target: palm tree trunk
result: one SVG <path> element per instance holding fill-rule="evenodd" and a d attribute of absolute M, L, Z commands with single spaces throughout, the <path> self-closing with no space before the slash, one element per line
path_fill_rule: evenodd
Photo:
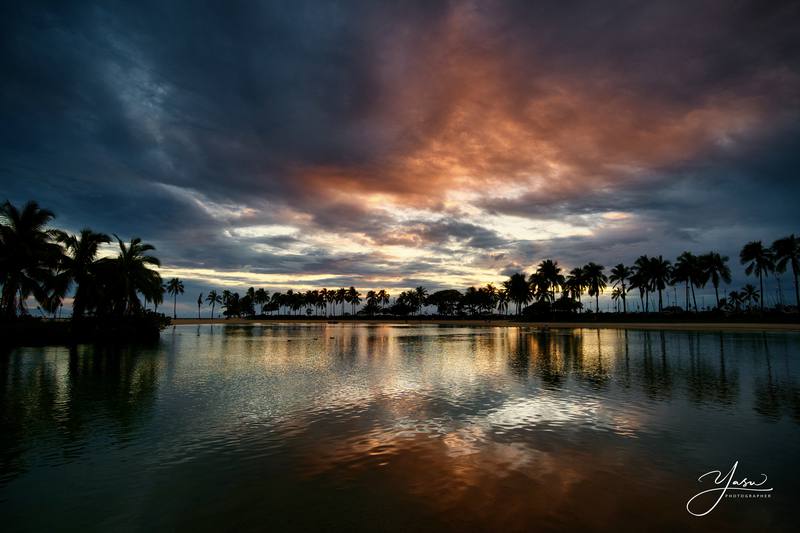
<path fill-rule="evenodd" d="M 690 309 L 689 296 L 689 283 L 687 279 L 686 283 L 685 292 L 685 307 L 687 311 Z"/>
<path fill-rule="evenodd" d="M 662 293 L 662 289 L 659 288 L 658 290 L 659 300 L 659 312 L 663 312 L 663 306 Z"/>
<path fill-rule="evenodd" d="M 174 316 L 174 319 L 176 319 L 176 307 L 177 291 L 174 295 L 174 308 L 173 312 Z"/>
<path fill-rule="evenodd" d="M 215 304 L 216 303 L 212 303 L 212 305 L 211 320 L 213 321 L 214 316 Z"/>
<path fill-rule="evenodd" d="M 763 315 L 764 307 L 764 300 L 763 277 L 763 273 L 761 272 L 759 273 L 760 283 L 760 310 Z"/>
<path fill-rule="evenodd" d="M 622 293 L 623 313 L 627 315 L 626 298 L 626 289 L 624 283 L 622 283 Z"/>
<path fill-rule="evenodd" d="M 599 313 L 599 291 L 597 291 L 595 295 L 596 301 L 596 313 Z"/>
<path fill-rule="evenodd" d="M 718 293 L 718 286 L 716 283 L 714 286 L 715 290 L 716 305 L 716 309 L 720 307 L 720 301 Z"/>

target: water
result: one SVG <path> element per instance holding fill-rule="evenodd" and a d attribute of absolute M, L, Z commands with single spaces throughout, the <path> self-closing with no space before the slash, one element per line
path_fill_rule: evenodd
<path fill-rule="evenodd" d="M 165 332 L 159 345 L 151 348 L 22 348 L 0 356 L 0 514 L 3 531 L 100 530 L 418 530 L 689 529 L 719 528 L 789 530 L 796 526 L 800 440 L 800 335 L 795 333 L 717 333 L 581 329 L 541 332 L 530 328 L 325 324 L 266 324 L 262 326 L 181 326 Z M 685 506 L 690 497 L 712 483 L 698 483 L 698 476 L 713 469 L 727 471 L 738 461 L 737 478 L 759 479 L 767 473 L 770 499 L 724 499 L 704 518 L 691 517 Z"/>

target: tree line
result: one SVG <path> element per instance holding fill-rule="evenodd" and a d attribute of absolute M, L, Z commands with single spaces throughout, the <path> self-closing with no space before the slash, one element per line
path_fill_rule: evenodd
<path fill-rule="evenodd" d="M 123 317 L 143 314 L 146 305 L 151 301 L 156 307 L 163 299 L 164 289 L 160 274 L 153 268 L 160 266 L 160 261 L 150 253 L 155 248 L 136 237 L 127 242 L 114 236 L 117 252 L 115 256 L 98 258 L 99 246 L 113 242 L 109 235 L 84 229 L 75 235 L 48 227 L 55 215 L 50 210 L 41 208 L 36 202 L 29 202 L 19 209 L 7 201 L 0 208 L 0 313 L 5 320 L 28 314 L 25 302 L 32 296 L 37 302 L 41 313 L 55 315 L 59 313 L 67 294 L 73 293 L 72 316 L 76 320 L 88 315 L 96 316 Z"/>
<path fill-rule="evenodd" d="M 714 251 L 699 255 L 684 251 L 673 262 L 661 256 L 640 256 L 631 265 L 617 264 L 606 273 L 605 266 L 592 262 L 565 272 L 555 260 L 542 260 L 531 275 L 514 273 L 498 287 L 491 284 L 464 290 L 446 289 L 429 293 L 425 286 L 401 292 L 393 299 L 386 289 L 368 291 L 362 295 L 356 287 L 268 293 L 265 289 L 250 288 L 242 295 L 229 290 L 212 290 L 197 299 L 198 318 L 204 305 L 211 307 L 212 318 L 218 306 L 225 316 L 254 316 L 258 314 L 343 316 L 348 314 L 405 316 L 419 314 L 425 306 L 435 307 L 439 315 L 508 313 L 512 305 L 517 316 L 525 312 L 581 312 L 584 294 L 594 300 L 594 312 L 600 312 L 599 296 L 610 288 L 612 300 L 619 311 L 627 314 L 630 294 L 638 297 L 643 312 L 681 309 L 665 309 L 663 294 L 670 287 L 681 287 L 684 293 L 684 310 L 699 312 L 695 289 L 713 286 L 715 294 L 714 308 L 734 312 L 757 305 L 764 312 L 764 276 L 791 272 L 796 304 L 800 310 L 798 278 L 800 271 L 800 239 L 793 234 L 765 245 L 760 241 L 749 242 L 740 250 L 739 259 L 747 274 L 758 279 L 759 288 L 749 284 L 720 298 L 720 286 L 731 283 L 729 258 Z M 164 284 L 156 269 L 161 263 L 151 253 L 155 248 L 135 237 L 128 242 L 113 236 L 118 249 L 116 256 L 98 258 L 99 246 L 113 242 L 110 236 L 84 228 L 75 236 L 49 226 L 55 214 L 30 201 L 20 209 L 7 201 L 0 208 L 0 311 L 3 317 L 10 318 L 27 313 L 26 302 L 31 296 L 38 302 L 40 311 L 55 316 L 68 293 L 73 293 L 73 319 L 85 316 L 129 316 L 146 312 L 150 303 L 156 311 L 167 293 L 173 298 L 173 316 L 177 317 L 177 297 L 186 291 L 182 280 L 174 277 Z"/>
<path fill-rule="evenodd" d="M 748 283 L 739 291 L 730 291 L 724 299 L 720 297 L 720 286 L 732 283 L 729 258 L 716 252 L 696 255 L 689 251 L 680 254 L 673 263 L 662 256 L 640 256 L 629 266 L 617 264 L 607 272 L 604 266 L 593 262 L 564 272 L 557 262 L 549 259 L 541 261 L 531 275 L 514 273 L 498 287 L 491 284 L 481 287 L 469 287 L 463 292 L 451 288 L 429 294 L 425 287 L 404 291 L 393 299 L 385 289 L 368 291 L 363 301 L 364 307 L 357 311 L 363 296 L 355 287 L 269 293 L 265 290 L 250 288 L 243 296 L 227 290 L 220 294 L 213 290 L 207 296 L 205 302 L 212 306 L 220 305 L 226 316 L 251 316 L 261 314 L 343 316 L 348 305 L 352 314 L 405 316 L 418 314 L 425 305 L 435 307 L 438 315 L 483 315 L 496 313 L 507 314 L 512 304 L 517 315 L 527 312 L 580 312 L 584 307 L 582 299 L 585 295 L 593 299 L 595 313 L 600 311 L 599 296 L 610 289 L 612 299 L 618 312 L 628 313 L 628 297 L 637 295 L 643 312 L 686 311 L 699 312 L 695 289 L 713 286 L 715 293 L 714 309 L 736 312 L 757 306 L 764 311 L 763 285 L 765 275 L 790 272 L 793 280 L 796 303 L 799 309 L 798 274 L 800 270 L 800 239 L 792 234 L 766 247 L 760 240 L 748 243 L 742 248 L 739 258 L 747 274 L 758 278 L 760 289 Z M 680 286 L 684 293 L 684 307 L 672 306 L 665 308 L 663 295 L 668 288 Z M 202 293 L 198 299 L 198 318 L 203 301 Z"/>

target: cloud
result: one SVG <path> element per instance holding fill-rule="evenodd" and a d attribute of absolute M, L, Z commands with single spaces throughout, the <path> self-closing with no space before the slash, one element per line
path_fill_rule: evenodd
<path fill-rule="evenodd" d="M 329 275 L 339 283 L 434 284 L 490 282 L 552 254 L 567 262 L 628 260 L 640 252 L 672 254 L 684 247 L 719 248 L 732 255 L 745 238 L 771 239 L 798 229 L 791 198 L 797 197 L 797 126 L 800 115 L 800 38 L 795 30 L 800 12 L 797 2 L 692 3 L 569 2 L 564 4 L 477 0 L 445 3 L 205 2 L 28 2 L 0 7 L 0 70 L 5 74 L 0 94 L 0 181 L 3 193 L 17 203 L 34 197 L 58 213 L 60 224 L 142 237 L 156 244 L 166 265 L 190 273 L 191 269 L 275 275 Z M 280 235 L 263 229 L 290 228 Z"/>

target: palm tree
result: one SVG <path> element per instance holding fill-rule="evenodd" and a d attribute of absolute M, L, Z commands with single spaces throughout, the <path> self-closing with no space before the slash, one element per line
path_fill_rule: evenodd
<path fill-rule="evenodd" d="M 374 313 L 374 311 L 377 307 L 378 303 L 378 298 L 376 290 L 369 290 L 366 294 L 365 300 L 367 304 L 366 309 L 369 313 L 371 317 Z"/>
<path fill-rule="evenodd" d="M 253 297 L 253 301 L 254 305 L 260 307 L 261 314 L 263 315 L 265 311 L 265 307 L 269 300 L 269 294 L 264 288 L 260 288 L 254 291 Z"/>
<path fill-rule="evenodd" d="M 561 290 L 565 282 L 565 278 L 561 273 L 561 269 L 556 261 L 548 259 L 542 261 L 538 266 L 536 272 L 538 275 L 538 284 L 543 293 L 549 293 L 549 301 L 555 301 L 555 294 L 557 290 Z"/>
<path fill-rule="evenodd" d="M 320 303 L 324 306 L 324 316 L 328 317 L 328 314 L 329 292 L 327 288 L 322 288 L 319 292 Z"/>
<path fill-rule="evenodd" d="M 610 272 L 609 280 L 614 288 L 619 285 L 619 298 L 621 298 L 623 307 L 623 313 L 627 313 L 626 300 L 626 281 L 632 276 L 633 272 L 631 268 L 625 266 L 624 264 L 620 263 L 613 267 Z"/>
<path fill-rule="evenodd" d="M 483 295 L 485 295 L 483 301 L 486 311 L 493 315 L 496 306 L 499 300 L 499 291 L 492 283 L 488 283 L 485 287 L 481 289 Z"/>
<path fill-rule="evenodd" d="M 415 301 L 417 309 L 417 313 L 425 304 L 428 296 L 428 292 L 426 288 L 421 286 L 419 286 L 414 290 L 415 294 Z"/>
<path fill-rule="evenodd" d="M 226 290 L 224 290 L 222 299 L 223 301 L 222 307 L 226 309 L 224 313 L 226 317 L 230 317 L 234 315 L 241 316 L 240 296 L 237 292 L 233 292 Z"/>
<path fill-rule="evenodd" d="M 55 234 L 56 241 L 62 244 L 67 252 L 62 259 L 62 268 L 68 277 L 68 282 L 74 282 L 76 287 L 73 299 L 73 319 L 80 319 L 84 314 L 89 303 L 94 297 L 91 293 L 97 290 L 96 283 L 93 287 L 94 275 L 94 269 L 99 246 L 110 242 L 110 237 L 102 233 L 97 233 L 87 228 L 83 228 L 78 235 L 71 235 L 58 229 Z"/>
<path fill-rule="evenodd" d="M 331 305 L 332 309 L 331 310 L 331 315 L 335 317 L 336 311 L 337 291 L 334 289 L 329 289 L 327 293 L 326 298 L 327 302 Z"/>
<path fill-rule="evenodd" d="M 145 253 L 156 249 L 151 244 L 142 243 L 141 238 L 134 238 L 127 244 L 115 235 L 119 245 L 120 251 L 113 265 L 121 285 L 120 304 L 120 311 L 131 314 L 139 309 L 140 303 L 136 293 L 140 293 L 152 300 L 159 295 L 161 284 L 161 278 L 157 271 L 151 269 L 150 265 L 160 267 L 160 262 L 157 258 Z"/>
<path fill-rule="evenodd" d="M 336 292 L 336 300 L 335 298 L 336 303 L 341 304 L 342 306 L 342 315 L 344 315 L 344 303 L 346 300 L 347 293 L 347 289 L 343 288 L 339 288 Z"/>
<path fill-rule="evenodd" d="M 203 295 L 201 292 L 198 297 L 197 303 L 198 309 L 198 319 L 202 318 L 201 317 L 201 308 L 203 301 Z"/>
<path fill-rule="evenodd" d="M 182 281 L 178 278 L 172 278 L 167 284 L 167 292 L 173 296 L 174 302 L 174 309 L 173 307 L 174 314 L 174 318 L 177 318 L 176 314 L 176 310 L 177 294 L 184 294 L 184 286 Z"/>
<path fill-rule="evenodd" d="M 764 274 L 774 271 L 774 255 L 771 249 L 763 246 L 762 241 L 752 241 L 745 245 L 740 252 L 740 258 L 741 264 L 746 265 L 745 272 L 748 276 L 754 273 L 759 276 L 760 286 L 759 293 L 762 297 L 764 292 L 763 283 L 763 278 Z M 760 309 L 763 314 L 764 308 L 764 298 L 760 297 Z"/>
<path fill-rule="evenodd" d="M 284 297 L 283 293 L 278 292 L 274 292 L 270 299 L 270 304 L 271 310 L 277 310 L 280 316 L 281 306 L 283 305 Z"/>
<path fill-rule="evenodd" d="M 531 289 L 532 296 L 538 301 L 550 301 L 550 296 L 549 286 L 543 275 L 538 272 L 533 272 L 528 279 L 528 283 Z"/>
<path fill-rule="evenodd" d="M 599 313 L 599 294 L 603 292 L 607 285 L 608 278 L 604 273 L 604 266 L 591 262 L 583 267 L 584 274 L 587 281 L 588 290 L 588 294 L 595 297 L 596 303 L 596 312 Z"/>
<path fill-rule="evenodd" d="M 506 289 L 501 289 L 497 291 L 498 311 L 502 314 L 507 315 L 509 298 L 508 293 Z"/>
<path fill-rule="evenodd" d="M 524 274 L 520 273 L 516 273 L 511 275 L 509 279 L 504 282 L 504 287 L 507 292 L 509 299 L 516 304 L 516 314 L 520 316 L 522 306 L 530 301 L 532 295 L 531 292 L 531 287 L 526 279 Z"/>
<path fill-rule="evenodd" d="M 718 289 L 721 280 L 727 283 L 731 283 L 731 272 L 727 265 L 728 257 L 715 252 L 710 252 L 698 257 L 704 280 L 710 280 L 715 289 L 715 298 L 718 308 L 720 303 Z"/>
<path fill-rule="evenodd" d="M 651 258 L 649 270 L 650 279 L 653 289 L 658 291 L 658 305 L 659 312 L 663 312 L 663 305 L 662 294 L 671 279 L 671 263 L 659 255 L 656 259 L 656 257 Z"/>
<path fill-rule="evenodd" d="M 739 292 L 734 290 L 728 293 L 728 302 L 733 306 L 735 311 L 738 312 L 740 311 L 740 307 L 744 299 L 743 295 Z"/>
<path fill-rule="evenodd" d="M 644 295 L 644 311 L 649 313 L 649 293 L 653 290 L 652 269 L 653 264 L 650 257 L 646 255 L 642 255 L 636 259 L 633 266 L 635 279 L 633 280 L 636 286 L 640 291 L 640 295 Z"/>
<path fill-rule="evenodd" d="M 798 286 L 798 277 L 800 274 L 800 238 L 792 234 L 776 241 L 771 245 L 776 263 L 775 268 L 780 273 L 786 272 L 787 266 L 791 266 L 793 282 L 794 282 L 797 309 L 800 310 L 800 289 Z"/>
<path fill-rule="evenodd" d="M 750 309 L 752 302 L 758 302 L 760 299 L 760 294 L 758 290 L 751 284 L 746 284 L 742 289 L 741 294 L 742 298 L 746 301 L 748 305 L 748 309 Z"/>
<path fill-rule="evenodd" d="M 355 316 L 356 312 L 356 307 L 360 302 L 360 294 L 355 287 L 351 286 L 347 291 L 347 296 L 346 294 L 347 301 L 351 304 L 352 310 L 352 315 Z"/>
<path fill-rule="evenodd" d="M 386 290 L 382 289 L 378 291 L 378 299 L 380 303 L 384 306 L 388 305 L 390 302 L 390 296 L 389 294 Z M 427 300 L 427 296 L 426 294 L 426 298 Z"/>
<path fill-rule="evenodd" d="M 3 289 L 0 299 L 0 310 L 6 317 L 15 317 L 17 306 L 22 314 L 25 310 L 24 302 L 31 294 L 41 303 L 47 302 L 48 287 L 53 280 L 53 273 L 61 261 L 63 254 L 61 246 L 54 241 L 55 233 L 46 227 L 55 215 L 49 210 L 40 208 L 36 202 L 28 202 L 20 210 L 7 201 L 0 208 L 0 283 Z"/>
<path fill-rule="evenodd" d="M 213 321 L 215 308 L 217 304 L 222 304 L 223 301 L 221 296 L 217 293 L 217 291 L 212 289 L 208 294 L 206 298 L 206 302 L 210 304 L 212 308 L 211 314 L 211 318 Z"/>
<path fill-rule="evenodd" d="M 159 284 L 159 287 L 156 288 L 150 297 L 152 302 L 154 303 L 154 312 L 158 313 L 157 312 L 158 305 L 163 304 L 163 297 L 166 291 L 166 289 L 163 284 Z"/>
<path fill-rule="evenodd" d="M 586 282 L 583 268 L 577 267 L 570 270 L 570 271 L 565 281 L 565 289 L 571 297 L 577 299 L 578 302 L 581 303 L 581 296 L 586 287 Z"/>
<path fill-rule="evenodd" d="M 644 272 L 634 268 L 633 274 L 629 278 L 629 291 L 636 289 L 638 290 L 640 298 L 640 311 L 646 311 L 646 303 L 647 281 Z"/>
<path fill-rule="evenodd" d="M 620 287 L 617 287 L 612 290 L 611 298 L 615 305 L 615 309 L 618 314 L 619 311 L 619 302 L 622 298 L 622 291 Z"/>
<path fill-rule="evenodd" d="M 695 292 L 695 287 L 700 287 L 706 284 L 706 278 L 699 258 L 690 252 L 687 251 L 682 253 L 677 259 L 672 272 L 674 282 L 684 282 L 686 285 L 686 292 L 685 297 L 686 305 L 686 309 L 689 310 L 689 297 L 690 289 L 695 311 L 698 312 L 696 297 Z"/>

